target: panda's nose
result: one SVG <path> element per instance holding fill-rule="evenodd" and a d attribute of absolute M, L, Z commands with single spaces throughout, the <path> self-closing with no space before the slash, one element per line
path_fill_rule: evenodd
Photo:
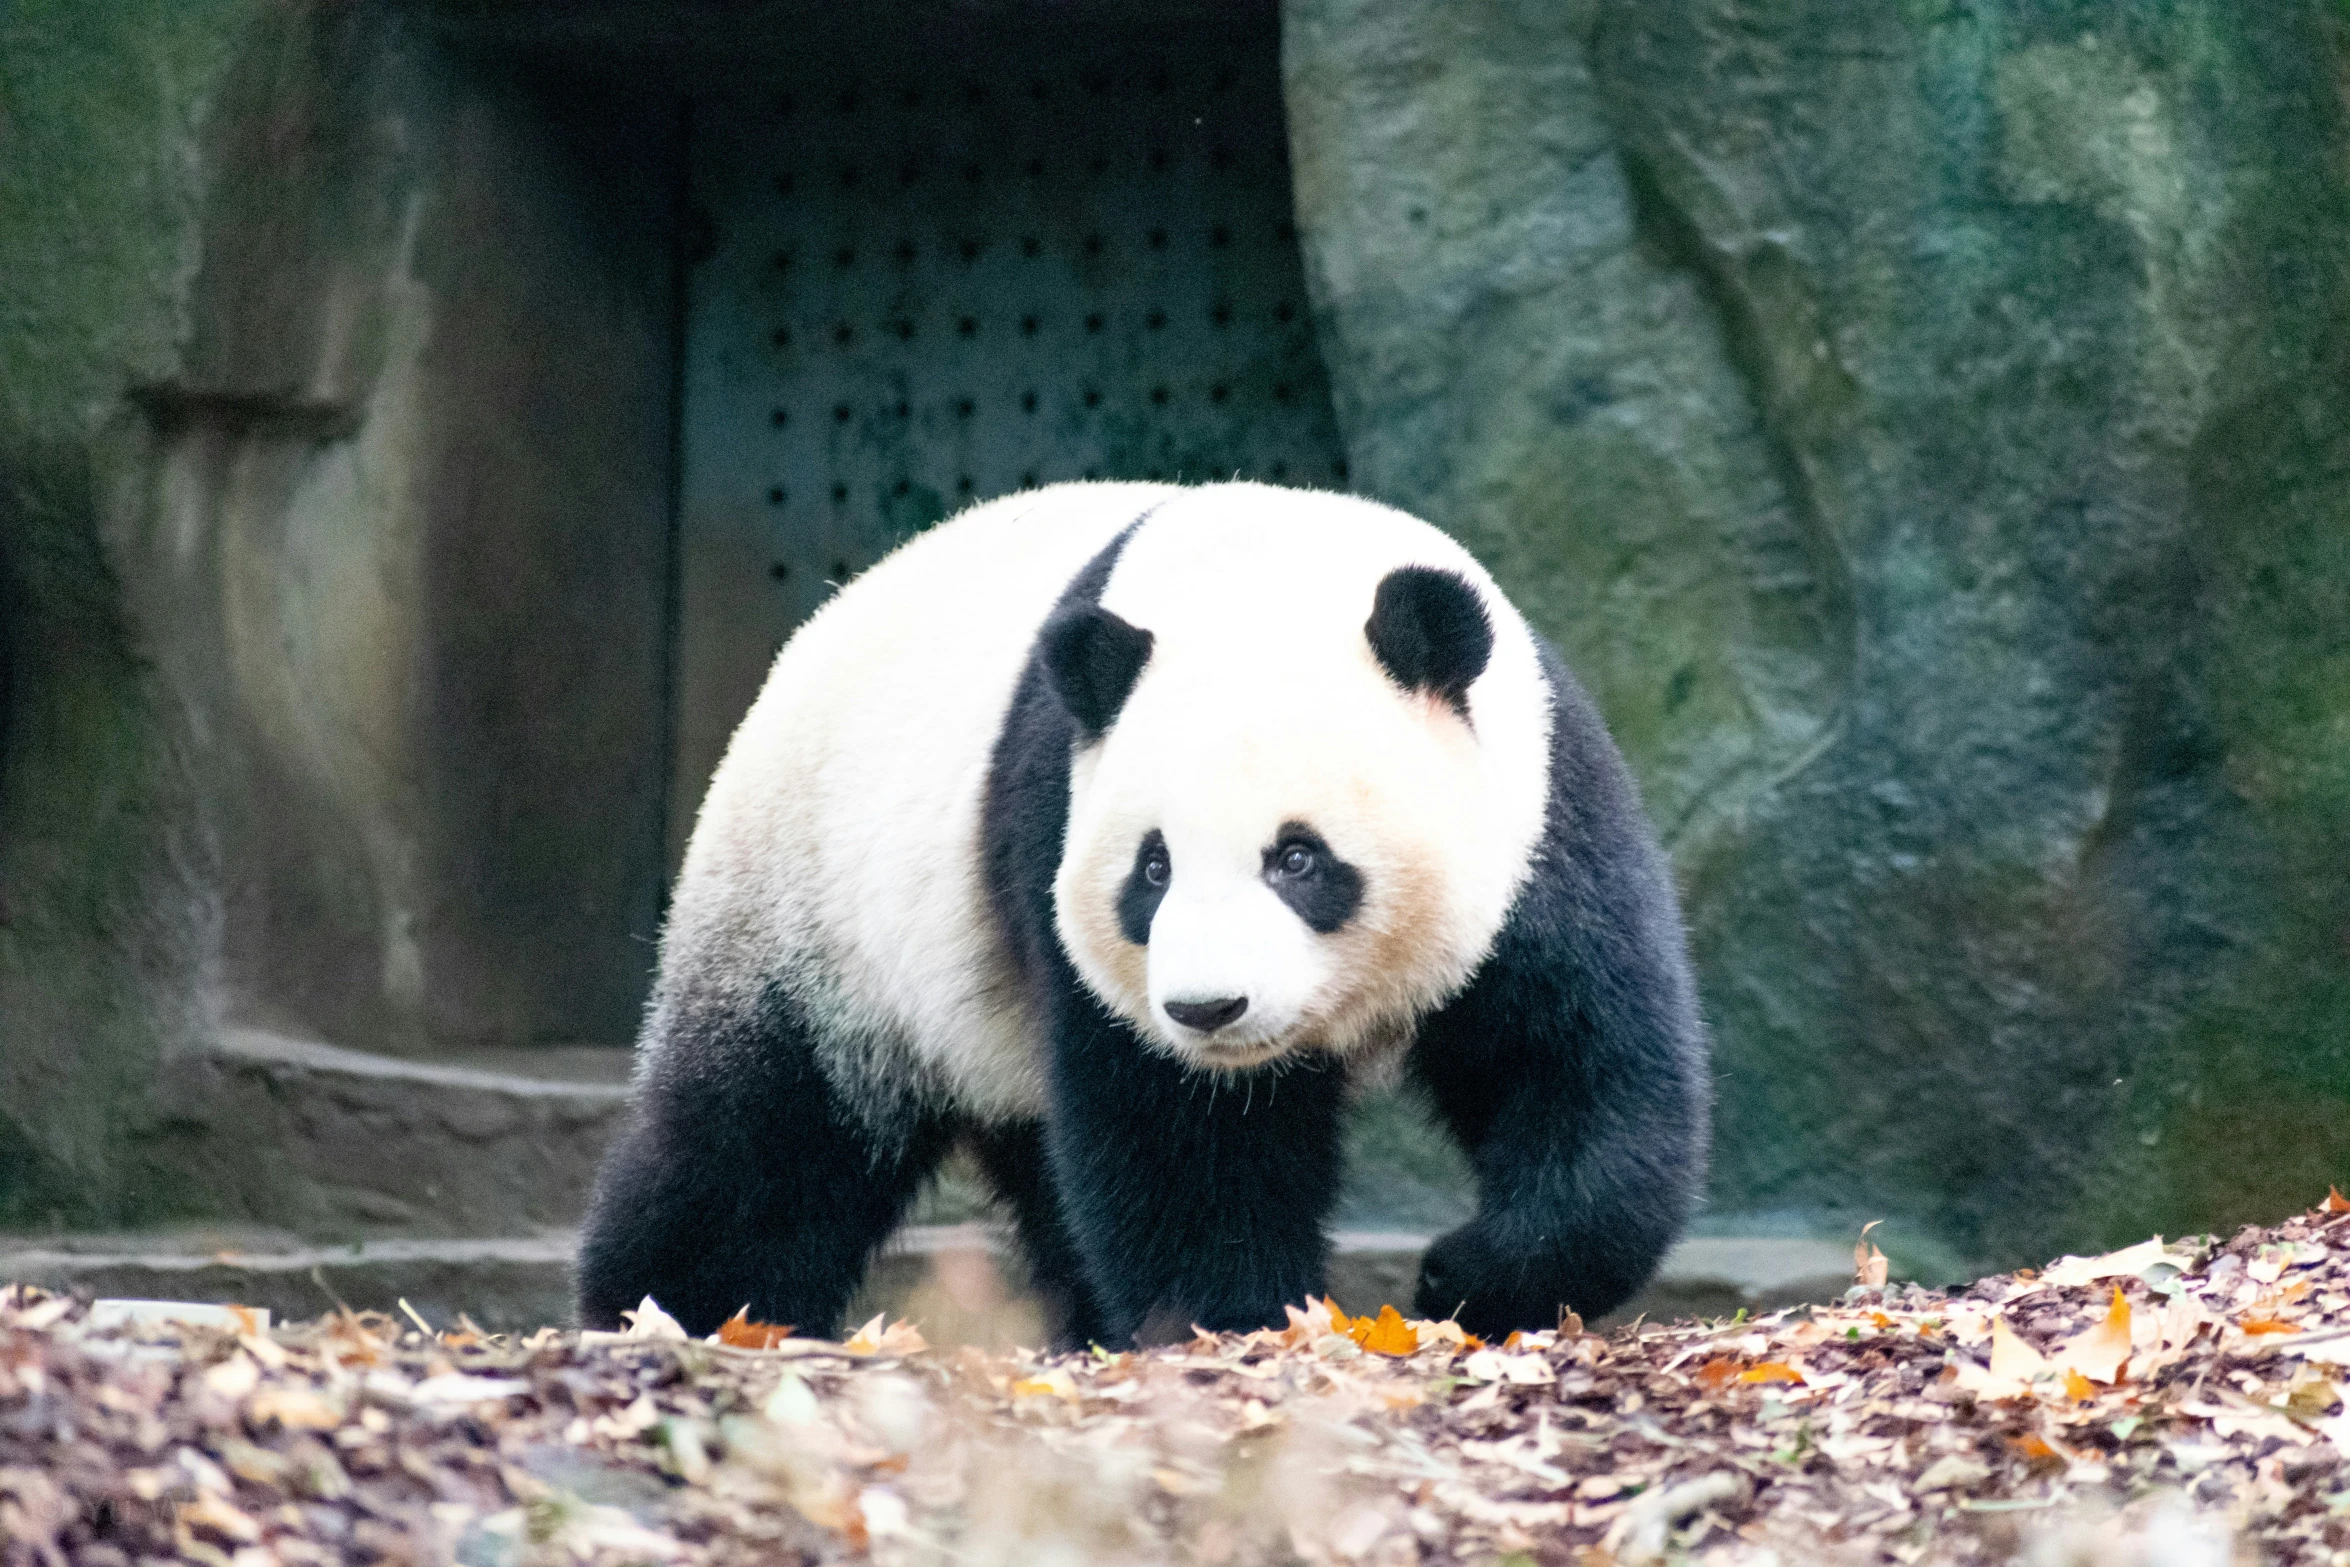
<path fill-rule="evenodd" d="M 1185 1027 L 1202 1032 L 1212 1032 L 1235 1021 L 1245 1013 L 1249 1002 L 1245 996 L 1205 1001 L 1170 1000 L 1164 1003 L 1165 1010 L 1172 1019 Z"/>

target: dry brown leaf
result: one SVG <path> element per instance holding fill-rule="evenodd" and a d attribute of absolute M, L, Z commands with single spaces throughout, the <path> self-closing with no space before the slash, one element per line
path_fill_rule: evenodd
<path fill-rule="evenodd" d="M 1762 1362 L 1739 1374 L 1739 1381 L 1747 1383 L 1789 1383 L 1800 1384 L 1805 1380 L 1801 1371 L 1786 1362 Z"/>
<path fill-rule="evenodd" d="M 2336 1186 L 2329 1186 L 2328 1196 L 2319 1206 L 2319 1211 L 2329 1213 L 2339 1213 L 2350 1212 L 2350 1198 L 2345 1198 Z"/>
<path fill-rule="evenodd" d="M 2237 1327 L 2247 1335 L 2292 1334 L 2301 1331 L 2296 1325 L 2268 1315 L 2248 1315 L 2238 1320 Z"/>
<path fill-rule="evenodd" d="M 1888 1280 L 1889 1264 L 1885 1254 L 1868 1240 L 1869 1232 L 1885 1221 L 1879 1220 L 1869 1222 L 1862 1227 L 1853 1250 L 1856 1284 L 1873 1288 L 1882 1288 Z"/>
<path fill-rule="evenodd" d="M 331 1430 L 341 1425 L 346 1410 L 342 1404 L 306 1387 L 274 1386 L 258 1390 L 246 1404 L 246 1417 L 256 1428 L 274 1422 L 289 1429 L 310 1430 Z"/>
<path fill-rule="evenodd" d="M 844 1353 L 855 1357 L 900 1356 L 918 1353 L 929 1347 L 922 1335 L 909 1321 L 902 1319 L 884 1328 L 886 1314 L 878 1314 L 857 1330 L 841 1347 Z"/>
<path fill-rule="evenodd" d="M 2163 1237 L 2155 1236 L 2143 1242 L 2092 1258 L 2067 1256 L 2044 1271 L 2040 1279 L 2047 1284 L 2065 1287 L 2085 1286 L 2108 1278 L 2135 1276 L 2147 1268 L 2166 1260 Z"/>
<path fill-rule="evenodd" d="M 2060 1350 L 2056 1363 L 2097 1382 L 2108 1383 L 2115 1381 L 2132 1350 L 2131 1309 L 2118 1284 L 2112 1288 L 2108 1312 L 2102 1320 L 2071 1339 Z"/>
<path fill-rule="evenodd" d="M 628 1324 L 622 1336 L 634 1340 L 667 1341 L 683 1342 L 689 1338 L 682 1327 L 648 1293 L 634 1310 L 622 1310 L 620 1315 Z"/>
<path fill-rule="evenodd" d="M 1990 1370 L 1993 1377 L 2024 1383 L 2051 1370 L 2049 1362 L 2038 1350 L 2014 1333 L 2003 1316 L 1992 1318 Z"/>

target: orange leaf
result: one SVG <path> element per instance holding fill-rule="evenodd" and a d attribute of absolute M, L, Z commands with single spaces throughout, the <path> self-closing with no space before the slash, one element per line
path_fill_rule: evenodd
<path fill-rule="evenodd" d="M 2026 1434 L 2009 1438 L 2009 1443 L 2016 1452 L 2033 1464 L 2060 1464 L 2065 1462 L 2065 1455 L 2043 1437 L 2035 1434 Z"/>
<path fill-rule="evenodd" d="M 1363 1318 L 1363 1335 L 1357 1342 L 1367 1350 L 1384 1355 L 1400 1357 L 1412 1354 L 1418 1347 L 1418 1336 L 1392 1304 L 1382 1306 L 1375 1323 Z"/>
<path fill-rule="evenodd" d="M 2350 1198 L 2345 1198 L 2337 1187 L 2329 1186 L 2328 1196 L 2320 1205 L 2320 1211 L 2331 1213 L 2350 1212 Z"/>
<path fill-rule="evenodd" d="M 1345 1336 L 1360 1344 L 1371 1320 L 1367 1318 L 1350 1319 L 1333 1297 L 1324 1296 L 1321 1303 L 1329 1314 L 1332 1332 Z"/>
<path fill-rule="evenodd" d="M 2068 1396 L 2075 1401 L 2085 1402 L 2094 1398 L 2096 1391 L 2095 1385 L 2077 1371 L 2067 1367 L 2064 1372 L 2064 1385 Z"/>
<path fill-rule="evenodd" d="M 1739 1371 L 1737 1363 L 1729 1358 L 1718 1357 L 1708 1361 L 1698 1368 L 1693 1375 L 1697 1383 L 1708 1391 L 1718 1391 L 1727 1384 L 1737 1379 Z"/>
<path fill-rule="evenodd" d="M 1752 1367 L 1740 1374 L 1739 1381 L 1749 1383 L 1802 1383 L 1804 1379 L 1801 1373 L 1791 1366 L 1781 1362 L 1763 1362 Z"/>
<path fill-rule="evenodd" d="M 2238 1326 L 2244 1333 L 2256 1335 L 2271 1334 L 2291 1334 L 2301 1331 L 2296 1325 L 2271 1317 L 2256 1317 L 2248 1316 L 2239 1320 Z"/>
<path fill-rule="evenodd" d="M 771 1349 L 790 1337 L 794 1330 L 791 1326 L 755 1322 L 749 1319 L 747 1304 L 733 1316 L 721 1324 L 717 1331 L 719 1342 L 730 1347 L 759 1350 Z"/>

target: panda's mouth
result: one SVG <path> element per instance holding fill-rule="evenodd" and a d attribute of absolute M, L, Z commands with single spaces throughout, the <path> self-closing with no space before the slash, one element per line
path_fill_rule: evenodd
<path fill-rule="evenodd" d="M 1220 1071 L 1247 1071 L 1266 1065 L 1292 1052 L 1296 1042 L 1285 1037 L 1260 1035 L 1240 1037 L 1204 1036 L 1193 1030 L 1171 1030 L 1182 1053 L 1201 1064 Z"/>

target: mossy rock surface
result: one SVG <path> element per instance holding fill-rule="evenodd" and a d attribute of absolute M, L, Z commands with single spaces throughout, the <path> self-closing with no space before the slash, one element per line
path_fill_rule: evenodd
<path fill-rule="evenodd" d="M 1395 7 L 1362 0 L 1290 0 L 1284 35 L 1301 218 L 1325 351 L 1359 482 L 1452 528 L 1483 555 L 1596 692 L 1681 869 L 1721 1071 L 1714 1195 L 1720 1223 L 1819 1225 L 1891 1214 L 1924 1266 L 1986 1265 L 2300 1205 L 2350 1166 L 2350 150 L 2338 26 L 2325 7 L 1673 0 Z"/>

